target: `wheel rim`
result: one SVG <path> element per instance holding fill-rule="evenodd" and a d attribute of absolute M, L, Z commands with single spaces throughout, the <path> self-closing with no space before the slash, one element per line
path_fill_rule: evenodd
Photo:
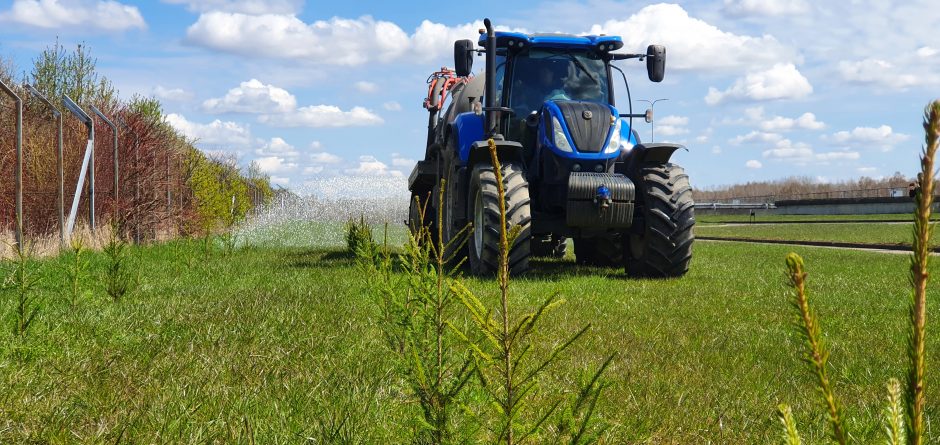
<path fill-rule="evenodd" d="M 479 189 L 476 193 L 474 207 L 474 247 L 478 257 L 482 253 L 483 247 L 483 233 L 484 229 L 483 224 L 483 205 L 482 194 Z"/>

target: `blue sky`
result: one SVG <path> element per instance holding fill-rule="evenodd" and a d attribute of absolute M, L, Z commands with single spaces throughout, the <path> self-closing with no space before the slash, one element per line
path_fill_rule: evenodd
<path fill-rule="evenodd" d="M 629 52 L 643 51 L 650 42 L 667 46 L 667 74 L 664 83 L 650 84 L 640 62 L 619 62 L 629 76 L 634 99 L 670 99 L 656 105 L 656 140 L 684 143 L 689 149 L 674 158 L 688 169 L 695 186 L 704 187 L 797 175 L 830 180 L 915 173 L 922 137 L 920 122 L 923 106 L 940 95 L 940 8 L 928 0 L 890 1 L 728 0 L 664 3 L 562 0 L 513 2 L 483 0 L 454 6 L 440 2 L 194 0 L 128 1 L 100 0 L 0 0 L 0 54 L 26 70 L 37 53 L 57 38 L 68 47 L 84 41 L 98 59 L 100 72 L 111 79 L 126 99 L 136 93 L 161 98 L 170 123 L 208 150 L 235 154 L 243 165 L 256 161 L 277 183 L 299 191 L 335 177 L 388 178 L 405 177 L 424 150 L 426 114 L 422 107 L 428 73 L 451 63 L 454 39 L 474 38 L 485 15 L 500 26 L 534 32 L 603 33 L 623 36 Z M 637 128 L 648 141 L 650 125 L 639 122 Z"/>

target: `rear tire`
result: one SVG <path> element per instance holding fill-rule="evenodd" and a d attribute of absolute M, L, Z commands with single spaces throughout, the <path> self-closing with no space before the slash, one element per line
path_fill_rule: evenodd
<path fill-rule="evenodd" d="M 623 253 L 622 238 L 619 233 L 610 235 L 588 238 L 577 238 L 574 242 L 574 248 L 577 263 L 584 265 L 600 267 L 616 267 L 623 264 Z"/>
<path fill-rule="evenodd" d="M 624 249 L 624 254 L 627 274 L 636 277 L 667 278 L 683 276 L 688 270 L 692 255 L 692 245 L 694 241 L 694 203 L 689 178 L 682 167 L 666 162 L 665 164 L 646 164 L 641 166 L 636 179 L 639 209 L 646 224 L 642 234 L 628 234 Z"/>
<path fill-rule="evenodd" d="M 500 241 L 500 217 L 499 200 L 496 177 L 493 166 L 488 163 L 483 163 L 474 167 L 470 176 L 469 192 L 467 197 L 468 217 L 474 222 L 469 241 L 469 265 L 472 273 L 478 275 L 493 275 L 498 271 L 500 259 L 499 247 Z M 507 231 L 515 226 L 519 226 L 518 236 L 509 247 L 508 261 L 510 275 L 519 275 L 528 271 L 531 251 L 531 214 L 528 184 L 520 167 L 508 162 L 501 166 L 505 199 Z"/>

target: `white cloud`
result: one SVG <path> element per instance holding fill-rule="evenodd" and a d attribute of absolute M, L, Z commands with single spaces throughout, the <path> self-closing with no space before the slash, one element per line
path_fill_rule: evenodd
<path fill-rule="evenodd" d="M 194 12 L 222 11 L 229 12 L 236 12 L 248 14 L 291 14 L 299 12 L 302 8 L 304 0 L 163 0 L 164 3 L 175 4 L 185 4 L 188 10 Z"/>
<path fill-rule="evenodd" d="M 736 100 L 752 100 L 759 101 L 763 100 L 796 99 L 805 97 L 813 92 L 813 88 L 808 81 L 791 62 L 784 64 L 777 64 L 768 70 L 752 72 L 741 78 L 737 79 L 733 85 L 724 91 L 720 91 L 710 86 L 705 102 L 710 105 L 717 105 L 729 99 Z"/>
<path fill-rule="evenodd" d="M 319 141 L 312 141 L 309 145 L 310 150 L 315 151 L 319 151 L 323 149 L 323 144 Z"/>
<path fill-rule="evenodd" d="M 856 160 L 860 158 L 860 153 L 853 151 L 845 150 L 820 153 L 815 152 L 810 146 L 804 143 L 800 142 L 795 143 L 788 139 L 782 139 L 774 143 L 773 147 L 762 152 L 764 158 L 794 163 L 798 165 L 805 165 L 811 163 L 826 164 L 832 161 L 841 161 Z"/>
<path fill-rule="evenodd" d="M 784 140 L 780 134 L 755 131 L 752 131 L 745 135 L 739 135 L 729 140 L 729 142 L 735 145 L 739 145 L 747 143 L 749 144 L 754 143 L 776 143 Z"/>
<path fill-rule="evenodd" d="M 193 97 L 192 93 L 180 88 L 168 88 L 158 85 L 152 89 L 153 96 L 163 101 L 184 102 L 191 100 Z"/>
<path fill-rule="evenodd" d="M 319 152 L 310 155 L 311 161 L 317 164 L 335 164 L 340 162 L 343 160 L 338 156 L 330 153 L 324 152 Z"/>
<path fill-rule="evenodd" d="M 368 16 L 352 19 L 335 17 L 328 20 L 319 20 L 308 24 L 292 14 L 263 14 L 251 15 L 234 12 L 211 11 L 203 14 L 187 29 L 187 40 L 194 44 L 214 49 L 248 56 L 314 60 L 318 63 L 353 66 L 375 61 L 386 62 L 405 56 L 412 60 L 424 61 L 442 57 L 452 50 L 453 41 L 460 38 L 476 39 L 479 22 L 451 27 L 424 20 L 411 36 L 394 23 L 375 19 Z"/>
<path fill-rule="evenodd" d="M 312 166 L 308 166 L 303 169 L 303 174 L 307 175 L 311 175 L 320 173 L 325 170 L 323 165 L 314 165 Z"/>
<path fill-rule="evenodd" d="M 0 13 L 0 23 L 7 22 L 42 28 L 92 28 L 104 31 L 123 31 L 136 28 L 143 29 L 147 27 L 143 17 L 136 6 L 131 6 L 112 0 L 14 0 L 10 10 Z"/>
<path fill-rule="evenodd" d="M 410 169 L 414 167 L 417 161 L 413 159 L 406 158 L 397 153 L 392 153 L 392 166 L 397 168 Z"/>
<path fill-rule="evenodd" d="M 860 167 L 856 169 L 860 174 L 866 175 L 870 175 L 875 173 L 879 170 L 878 169 L 874 167 Z"/>
<path fill-rule="evenodd" d="M 688 125 L 689 121 L 688 117 L 670 115 L 654 121 L 656 126 L 655 131 L 658 134 L 664 137 L 676 136 L 679 135 L 686 134 L 690 131 L 685 127 Z"/>
<path fill-rule="evenodd" d="M 213 98 L 206 100 L 203 104 L 204 110 L 214 113 L 225 113 L 229 112 L 246 113 L 286 113 L 296 109 L 297 103 L 295 97 L 284 89 L 271 85 L 267 85 L 256 79 L 252 79 L 248 81 L 241 82 L 239 86 L 231 89 L 222 98 Z"/>
<path fill-rule="evenodd" d="M 248 128 L 234 122 L 226 121 L 224 122 L 217 119 L 207 124 L 203 124 L 189 121 L 182 115 L 171 113 L 165 117 L 166 122 L 189 139 L 196 140 L 199 144 L 219 145 L 248 146 L 251 142 L 251 136 Z"/>
<path fill-rule="evenodd" d="M 360 156 L 358 166 L 355 168 L 345 170 L 346 174 L 358 176 L 388 176 L 399 177 L 403 176 L 402 172 L 397 170 L 390 170 L 386 164 L 378 160 L 373 156 Z"/>
<path fill-rule="evenodd" d="M 905 141 L 910 138 L 907 134 L 895 133 L 891 127 L 887 125 L 882 125 L 879 127 L 857 127 L 850 131 L 841 131 L 837 132 L 825 139 L 844 146 L 865 147 L 874 147 L 884 151 L 890 151 L 897 144 Z"/>
<path fill-rule="evenodd" d="M 300 108 L 285 114 L 273 115 L 259 115 L 259 121 L 277 127 L 308 127 L 312 128 L 331 127 L 367 126 L 383 124 L 383 119 L 364 107 L 354 107 L 348 111 L 344 111 L 338 107 L 330 105 L 314 105 Z"/>
<path fill-rule="evenodd" d="M 832 151 L 834 152 L 819 153 L 815 154 L 815 158 L 820 161 L 841 160 L 856 160 L 860 158 L 860 153 L 853 151 Z"/>
<path fill-rule="evenodd" d="M 280 156 L 292 158 L 297 156 L 299 153 L 294 146 L 288 143 L 283 139 L 279 137 L 274 137 L 259 148 L 255 150 L 255 154 L 262 156 Z"/>
<path fill-rule="evenodd" d="M 775 148 L 770 149 L 763 151 L 763 157 L 767 158 L 776 159 L 788 160 L 800 162 L 805 162 L 813 157 L 814 153 L 812 149 L 805 143 L 794 143 L 788 139 L 783 139 L 775 144 Z"/>
<path fill-rule="evenodd" d="M 796 118 L 792 118 L 780 116 L 766 116 L 764 106 L 748 107 L 744 111 L 744 117 L 739 119 L 725 119 L 721 121 L 724 124 L 754 126 L 765 132 L 785 132 L 799 129 L 808 130 L 820 130 L 826 128 L 826 123 L 817 120 L 815 113 L 806 112 Z"/>
<path fill-rule="evenodd" d="M 855 83 L 869 85 L 877 85 L 884 88 L 902 90 L 913 86 L 930 84 L 938 81 L 938 76 L 932 74 L 916 75 L 906 70 L 897 68 L 892 62 L 875 58 L 867 58 L 859 61 L 841 61 L 838 66 L 838 71 L 844 80 Z"/>
<path fill-rule="evenodd" d="M 796 52 L 769 35 L 757 37 L 736 34 L 724 31 L 700 19 L 691 17 L 680 5 L 661 3 L 645 7 L 625 20 L 609 20 L 590 29 L 590 34 L 621 35 L 625 45 L 624 50 L 631 52 L 645 49 L 648 43 L 664 44 L 667 49 L 667 64 L 670 69 L 719 71 L 738 70 L 755 66 L 770 66 L 775 63 L 799 61 Z"/>
<path fill-rule="evenodd" d="M 816 130 L 820 130 L 826 127 L 825 123 L 818 121 L 813 113 L 807 112 L 794 119 L 780 116 L 775 116 L 760 123 L 760 128 L 765 131 L 775 132 L 786 131 L 797 129 Z"/>
<path fill-rule="evenodd" d="M 750 169 L 758 169 L 762 168 L 762 164 L 760 161 L 756 160 L 748 160 L 745 164 L 746 167 Z"/>
<path fill-rule="evenodd" d="M 929 58 L 934 56 L 940 53 L 937 49 L 927 46 L 925 46 L 920 48 L 916 51 L 916 55 L 922 58 Z"/>
<path fill-rule="evenodd" d="M 402 107 L 398 102 L 394 101 L 384 102 L 383 107 L 384 109 L 390 111 L 401 111 Z"/>
<path fill-rule="evenodd" d="M 267 156 L 258 158 L 254 161 L 258 166 L 261 171 L 267 174 L 282 173 L 294 171 L 297 167 L 297 164 L 288 161 L 284 158 L 276 156 Z"/>
<path fill-rule="evenodd" d="M 275 185 L 279 185 L 283 187 L 287 187 L 290 183 L 290 179 L 288 177 L 270 176 L 269 174 L 269 179 L 271 183 Z"/>
<path fill-rule="evenodd" d="M 725 0 L 724 5 L 724 10 L 733 15 L 738 15 L 747 16 L 751 15 L 762 16 L 774 16 L 802 14 L 809 11 L 810 5 L 804 0 Z"/>
<path fill-rule="evenodd" d="M 355 88 L 359 91 L 365 93 L 372 93 L 378 91 L 378 85 L 373 82 L 365 81 L 359 81 L 355 83 Z"/>

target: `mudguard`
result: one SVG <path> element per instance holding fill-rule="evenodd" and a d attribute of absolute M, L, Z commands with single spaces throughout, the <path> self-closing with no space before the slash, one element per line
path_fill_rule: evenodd
<path fill-rule="evenodd" d="M 646 144 L 638 144 L 632 147 L 632 149 L 621 154 L 617 161 L 621 167 L 618 172 L 629 174 L 635 171 L 640 164 L 649 163 L 657 163 L 662 164 L 668 162 L 675 151 L 681 149 L 685 149 L 685 146 L 679 144 L 665 143 L 648 143 Z"/>
<path fill-rule="evenodd" d="M 498 159 L 502 162 L 514 161 L 523 162 L 523 147 L 521 143 L 515 141 L 499 140 L 495 140 Z M 488 162 L 492 159 L 489 149 L 488 141 L 482 140 L 473 143 L 470 148 L 468 160 L 468 165 L 473 165 L 480 162 Z"/>

